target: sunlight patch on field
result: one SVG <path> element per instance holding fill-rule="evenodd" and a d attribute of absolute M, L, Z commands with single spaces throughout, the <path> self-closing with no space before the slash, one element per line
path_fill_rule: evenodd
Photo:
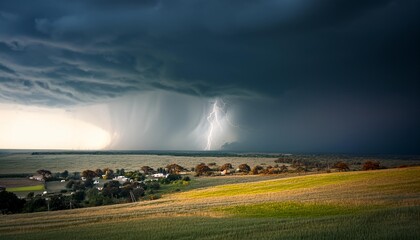
<path fill-rule="evenodd" d="M 44 185 L 37 185 L 33 186 L 29 186 L 19 187 L 11 188 L 7 188 L 7 191 L 12 192 L 18 192 L 35 191 L 41 191 L 45 190 Z"/>
<path fill-rule="evenodd" d="M 419 191 L 420 187 L 420 178 L 418 177 L 420 173 L 420 167 L 415 168 L 399 169 L 370 172 L 372 171 L 338 173 L 322 174 L 265 181 L 250 183 L 245 183 L 225 185 L 203 189 L 190 191 L 179 195 L 180 198 L 197 198 L 220 197 L 274 193 L 278 193 L 288 191 L 307 191 L 324 187 L 342 187 L 346 186 L 350 188 L 356 185 L 363 186 L 366 192 L 373 191 L 403 191 L 410 190 L 415 193 Z"/>

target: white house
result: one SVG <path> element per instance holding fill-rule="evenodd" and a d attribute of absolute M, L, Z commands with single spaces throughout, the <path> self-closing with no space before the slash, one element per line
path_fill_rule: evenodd
<path fill-rule="evenodd" d="M 154 178 L 168 178 L 166 177 L 170 174 L 157 173 L 152 175 Z"/>
<path fill-rule="evenodd" d="M 129 181 L 130 179 L 124 176 L 116 176 L 118 177 L 114 177 L 113 180 L 118 181 L 121 183 L 123 183 Z"/>

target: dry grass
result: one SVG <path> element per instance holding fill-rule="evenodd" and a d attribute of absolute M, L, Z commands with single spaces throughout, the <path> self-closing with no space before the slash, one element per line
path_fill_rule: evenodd
<path fill-rule="evenodd" d="M 348 206 L 348 213 L 361 212 L 373 208 L 416 207 L 420 206 L 420 167 L 395 169 L 367 172 L 357 172 L 322 174 L 283 179 L 268 180 L 257 182 L 232 184 L 189 191 L 165 196 L 161 199 L 136 203 L 61 211 L 11 215 L 0 217 L 0 234 L 8 234 L 33 232 L 39 232 L 45 229 L 69 229 L 78 226 L 101 226 L 99 224 L 120 223 L 150 219 L 158 219 L 165 221 L 172 218 L 199 217 L 208 219 L 237 216 L 246 209 L 251 213 L 244 217 L 252 217 L 258 212 L 258 208 L 266 211 L 265 217 L 269 217 L 286 208 L 293 217 L 293 208 L 288 208 L 281 204 L 287 203 L 291 206 L 304 206 L 309 209 L 314 206 L 321 206 L 327 209 L 329 205 L 335 207 L 334 213 L 340 212 L 339 206 Z M 301 211 L 299 216 L 305 215 L 305 211 Z M 278 211 L 271 211 L 277 207 Z"/>

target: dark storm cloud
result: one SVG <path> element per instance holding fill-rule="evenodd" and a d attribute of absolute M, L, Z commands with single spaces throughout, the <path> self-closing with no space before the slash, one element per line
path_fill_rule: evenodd
<path fill-rule="evenodd" d="M 0 6 L 0 52 L 2 59 L 1 70 L 17 75 L 3 77 L 3 82 L 17 85 L 23 81 L 42 81 L 53 89 L 59 89 L 76 102 L 87 102 L 104 97 L 117 96 L 132 91 L 142 91 L 156 88 L 203 96 L 260 94 L 273 95 L 303 84 L 345 85 L 355 88 L 363 87 L 372 88 L 379 84 L 391 87 L 396 80 L 411 84 L 418 75 L 418 27 L 419 18 L 416 13 L 419 8 L 418 1 L 355 1 L 349 2 L 321 1 L 149 1 L 38 1 L 34 4 L 23 1 L 1 1 Z M 50 91 L 53 97 L 59 98 L 60 92 Z M 46 100 L 52 96 L 44 92 Z"/>
<path fill-rule="evenodd" d="M 38 105 L 61 106 L 100 102 L 123 95 L 145 91 L 162 90 L 196 96 L 211 97 L 225 96 L 237 100 L 239 122 L 248 129 L 257 129 L 241 143 L 227 144 L 226 148 L 235 148 L 276 149 L 317 150 L 321 149 L 341 151 L 361 149 L 365 139 L 382 139 L 362 151 L 376 151 L 394 145 L 396 150 L 411 152 L 419 146 L 413 143 L 419 140 L 419 120 L 420 38 L 420 2 L 416 0 L 397 1 L 393 0 L 338 1 L 330 0 L 269 0 L 253 1 L 249 0 L 227 1 L 223 0 L 121 1 L 58 1 L 46 0 L 34 1 L 15 0 L 0 2 L 0 98 L 4 101 Z M 346 101 L 338 101 L 340 94 L 346 95 Z"/>

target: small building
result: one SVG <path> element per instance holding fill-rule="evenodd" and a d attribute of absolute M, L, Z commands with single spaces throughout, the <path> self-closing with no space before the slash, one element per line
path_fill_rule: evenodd
<path fill-rule="evenodd" d="M 121 183 L 124 183 L 130 180 L 130 179 L 124 176 L 119 176 L 115 177 L 112 179 Z"/>
<path fill-rule="evenodd" d="M 45 181 L 45 179 L 43 175 L 37 174 L 38 175 L 34 175 L 31 177 L 29 178 L 31 179 L 39 181 Z"/>
<path fill-rule="evenodd" d="M 157 173 L 152 175 L 154 178 L 168 178 L 166 177 L 170 174 Z"/>

